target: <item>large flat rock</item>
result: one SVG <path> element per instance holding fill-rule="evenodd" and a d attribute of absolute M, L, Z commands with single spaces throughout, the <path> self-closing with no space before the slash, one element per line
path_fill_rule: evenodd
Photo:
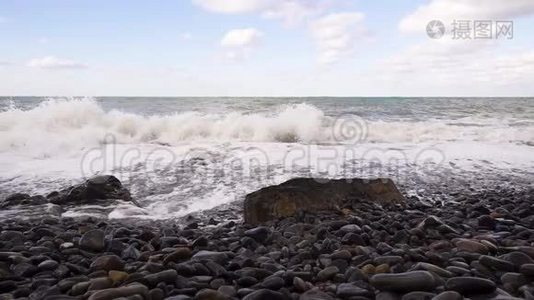
<path fill-rule="evenodd" d="M 392 180 L 379 178 L 370 180 L 358 178 L 331 180 L 311 178 L 295 178 L 278 185 L 266 187 L 247 195 L 244 202 L 244 218 L 246 223 L 256 224 L 276 219 L 295 215 L 298 211 L 315 212 L 323 210 L 336 210 L 349 203 L 356 201 L 371 201 L 382 205 L 387 204 L 404 204 L 404 198 L 395 185 Z"/>

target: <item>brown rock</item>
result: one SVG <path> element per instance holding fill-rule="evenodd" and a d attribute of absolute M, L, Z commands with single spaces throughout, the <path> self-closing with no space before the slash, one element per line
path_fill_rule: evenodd
<path fill-rule="evenodd" d="M 122 282 L 128 278 L 128 273 L 120 271 L 112 270 L 110 272 L 109 270 L 108 276 L 113 282 L 114 284 Z"/>
<path fill-rule="evenodd" d="M 367 180 L 358 178 L 333 180 L 308 178 L 294 178 L 279 185 L 263 188 L 246 196 L 244 204 L 244 218 L 246 223 L 256 224 L 283 217 L 293 216 L 299 211 L 314 212 L 324 210 L 339 210 L 352 201 L 371 201 L 380 204 L 404 204 L 404 198 L 391 179 L 381 179 Z"/>
<path fill-rule="evenodd" d="M 459 251 L 463 251 L 470 252 L 474 253 L 487 254 L 489 250 L 488 247 L 483 244 L 476 241 L 465 239 L 461 239 L 455 243 L 456 246 Z"/>
<path fill-rule="evenodd" d="M 107 271 L 114 270 L 122 271 L 124 268 L 124 263 L 118 256 L 114 255 L 106 255 L 98 257 L 94 260 L 90 266 L 91 270 L 95 271 L 98 270 L 103 270 Z"/>
<path fill-rule="evenodd" d="M 389 273 L 390 268 L 389 265 L 384 263 L 385 264 L 383 264 L 376 266 L 375 271 L 374 273 L 377 274 L 385 273 Z"/>

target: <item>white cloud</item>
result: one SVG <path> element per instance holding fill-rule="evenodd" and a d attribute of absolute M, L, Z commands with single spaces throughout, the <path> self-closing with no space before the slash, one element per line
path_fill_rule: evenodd
<path fill-rule="evenodd" d="M 40 58 L 35 58 L 31 60 L 27 63 L 27 66 L 31 67 L 47 69 L 74 69 L 87 68 L 88 66 L 86 64 L 67 59 L 63 59 L 52 56 L 48 56 Z"/>
<path fill-rule="evenodd" d="M 256 45 L 259 41 L 261 39 L 262 33 L 258 30 L 254 28 L 246 28 L 242 29 L 236 29 L 228 31 L 223 37 L 220 42 L 221 46 L 226 47 L 250 47 Z"/>
<path fill-rule="evenodd" d="M 311 33 L 314 38 L 319 49 L 319 56 L 318 61 L 322 64 L 327 64 L 334 63 L 345 57 L 350 55 L 353 51 L 359 39 L 363 39 L 367 32 L 363 24 L 364 14 L 359 12 L 345 12 L 341 13 L 335 13 L 327 15 L 313 22 L 310 26 Z"/>
<path fill-rule="evenodd" d="M 454 20 L 468 20 L 485 19 L 494 20 L 510 18 L 534 13 L 534 1 L 530 0 L 433 0 L 426 4 L 418 7 L 416 11 L 402 19 L 399 25 L 399 29 L 403 32 L 420 32 L 424 31 L 429 21 L 434 20 L 440 20 L 447 26 L 451 24 Z"/>
<path fill-rule="evenodd" d="M 442 92 L 450 90 L 455 91 L 461 91 L 465 93 L 480 92 L 476 90 L 484 87 L 491 90 L 498 86 L 508 86 L 527 85 L 534 80 L 534 51 L 515 51 L 504 54 L 497 54 L 495 50 L 497 46 L 497 41 L 465 41 L 461 42 L 449 40 L 431 40 L 411 47 L 389 58 L 380 61 L 375 73 L 380 74 L 383 80 L 388 83 L 398 83 L 405 84 L 408 77 L 412 84 L 422 91 L 438 90 Z"/>
<path fill-rule="evenodd" d="M 254 28 L 244 28 L 242 29 L 234 29 L 227 32 L 222 38 L 220 42 L 221 47 L 225 48 L 225 58 L 231 61 L 237 61 L 245 59 L 249 57 L 253 49 L 258 46 L 264 33 Z"/>
<path fill-rule="evenodd" d="M 225 1 L 217 0 L 193 0 L 193 3 L 209 11 L 220 13 L 236 14 L 237 13 L 248 13 L 260 11 L 270 6 L 273 1 L 269 0 L 223 0 Z"/>
<path fill-rule="evenodd" d="M 208 11 L 227 14 L 238 14 L 255 13 L 265 18 L 281 20 L 285 25 L 294 25 L 300 23 L 323 10 L 324 1 L 288 0 L 193 0 L 193 3 Z"/>

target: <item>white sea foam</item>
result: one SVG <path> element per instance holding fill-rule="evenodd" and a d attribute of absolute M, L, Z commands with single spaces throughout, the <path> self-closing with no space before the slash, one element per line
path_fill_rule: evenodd
<path fill-rule="evenodd" d="M 192 111 L 177 112 L 164 115 L 146 116 L 114 110 L 106 111 L 93 99 L 72 99 L 70 100 L 49 100 L 41 103 L 33 109 L 23 110 L 12 106 L 0 113 L 0 151 L 27 151 L 43 158 L 70 151 L 75 151 L 105 143 L 131 144 L 158 143 L 173 145 L 184 143 L 208 141 L 213 142 L 295 142 L 308 144 L 319 143 L 339 143 L 354 142 L 354 134 L 357 138 L 357 142 L 373 142 L 377 143 L 408 142 L 479 141 L 497 143 L 507 143 L 534 144 L 534 124 L 530 123 L 522 126 L 513 126 L 512 121 L 499 119 L 479 119 L 465 118 L 452 123 L 448 120 L 402 121 L 349 119 L 342 122 L 334 117 L 328 116 L 317 107 L 307 104 L 281 105 L 267 112 L 251 113 L 234 111 L 217 114 L 210 114 Z M 348 135 L 343 134 L 342 130 L 349 130 Z M 338 128 L 340 123 L 347 128 Z"/>
<path fill-rule="evenodd" d="M 318 175 L 331 177 L 354 176 L 398 176 L 396 182 L 413 175 L 413 170 L 423 152 L 429 155 L 437 154 L 439 164 L 467 170 L 477 170 L 480 165 L 513 173 L 514 168 L 531 173 L 534 165 L 534 123 L 530 120 L 466 117 L 454 120 L 446 119 L 412 120 L 377 118 L 366 120 L 343 114 L 338 119 L 313 105 L 303 103 L 278 106 L 256 111 L 222 111 L 218 113 L 188 110 L 159 115 L 144 115 L 121 111 L 104 109 L 98 101 L 88 99 L 48 100 L 30 109 L 20 109 L 11 104 L 0 112 L 0 191 L 37 193 L 42 194 L 79 181 L 83 178 L 98 173 L 114 174 L 130 188 L 137 199 L 143 204 L 143 209 L 119 204 L 109 217 L 169 218 L 231 202 L 264 185 L 279 183 L 294 176 Z M 241 176 L 232 169 L 226 169 L 234 159 L 245 163 L 253 159 L 259 161 L 264 182 L 251 175 Z M 345 173 L 343 165 L 352 160 L 363 164 L 377 160 L 387 166 L 381 170 L 366 169 L 360 173 Z M 200 148 L 215 155 L 190 168 L 186 164 L 191 148 Z M 404 159 L 392 173 L 391 162 L 400 157 Z M 88 210 L 83 209 L 68 211 L 66 215 L 85 214 Z M 344 156 L 347 149 L 355 151 L 351 157 Z M 213 174 L 207 177 L 201 168 L 205 168 Z M 292 164 L 288 170 L 287 160 Z"/>

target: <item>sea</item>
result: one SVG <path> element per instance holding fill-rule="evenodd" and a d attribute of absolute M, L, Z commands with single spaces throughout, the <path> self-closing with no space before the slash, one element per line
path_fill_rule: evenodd
<path fill-rule="evenodd" d="M 343 98 L 317 97 L 278 98 L 186 97 L 0 97 L 0 200 L 15 192 L 44 195 L 99 174 L 112 174 L 121 180 L 142 207 L 121 203 L 105 211 L 108 218 L 170 219 L 242 201 L 246 194 L 266 186 L 280 183 L 295 177 L 312 177 L 322 180 L 358 177 L 368 178 L 387 177 L 393 179 L 406 195 L 424 198 L 429 187 L 451 188 L 461 178 L 466 190 L 481 189 L 493 185 L 533 185 L 534 179 L 534 98 L 412 98 L 398 97 L 376 98 L 350 97 Z M 91 215 L 96 210 L 90 205 L 66 209 L 63 216 Z M 17 217 L 30 208 L 13 208 L 0 212 L 0 219 Z"/>

